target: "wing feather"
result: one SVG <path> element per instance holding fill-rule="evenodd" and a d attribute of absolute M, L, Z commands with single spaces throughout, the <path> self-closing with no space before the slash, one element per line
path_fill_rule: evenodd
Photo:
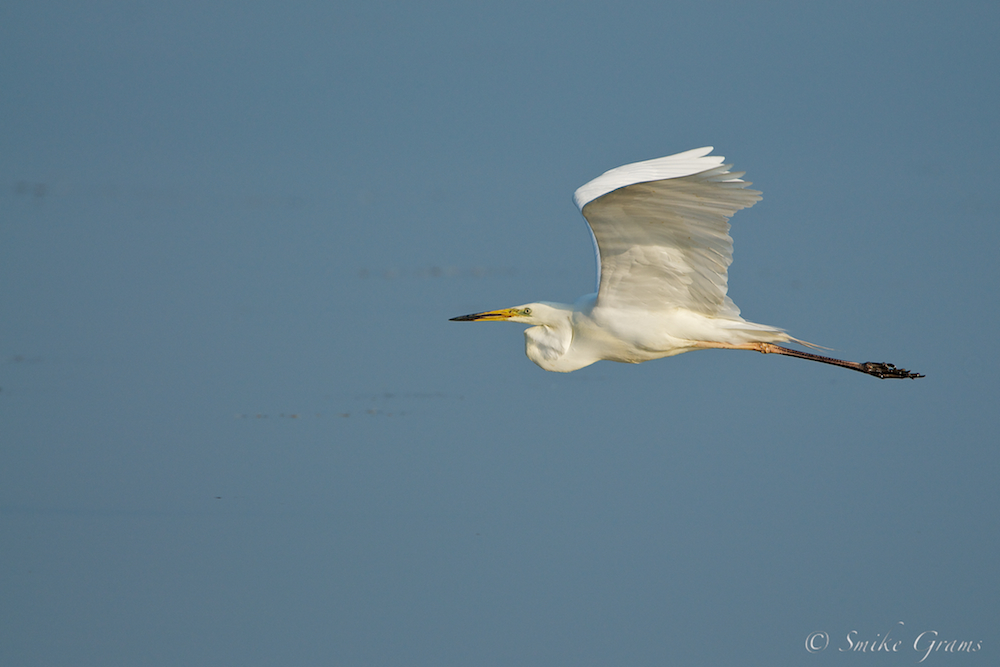
<path fill-rule="evenodd" d="M 598 305 L 654 311 L 680 307 L 711 316 L 739 318 L 739 310 L 727 295 L 727 270 L 732 261 L 732 247 L 728 219 L 738 210 L 749 207 L 760 200 L 760 193 L 738 178 L 744 174 L 731 172 L 718 156 L 706 157 L 707 148 L 627 166 L 610 171 L 579 189 L 575 198 L 591 228 L 598 252 Z"/>

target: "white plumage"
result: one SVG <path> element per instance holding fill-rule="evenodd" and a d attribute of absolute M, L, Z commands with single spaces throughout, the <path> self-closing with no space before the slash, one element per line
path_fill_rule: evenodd
<path fill-rule="evenodd" d="M 746 321 L 727 294 L 727 270 L 733 259 L 728 220 L 735 212 L 759 202 L 761 194 L 740 178 L 744 172 L 731 172 L 721 156 L 710 156 L 711 146 L 611 169 L 578 189 L 573 198 L 589 224 L 597 253 L 597 292 L 580 298 L 574 305 L 543 302 L 452 318 L 457 321 L 511 321 L 535 325 L 525 331 L 527 356 L 546 371 L 569 372 L 602 360 L 636 363 L 698 349 L 713 348 L 743 349 L 792 356 L 838 365 L 881 377 L 923 377 L 888 364 L 850 362 L 781 347 L 773 343 L 799 341 L 778 328 Z"/>

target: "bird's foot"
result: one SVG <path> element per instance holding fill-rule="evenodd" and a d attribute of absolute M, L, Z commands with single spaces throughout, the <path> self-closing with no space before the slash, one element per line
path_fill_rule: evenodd
<path fill-rule="evenodd" d="M 905 369 L 897 368 L 892 364 L 888 363 L 868 362 L 863 362 L 859 370 L 866 373 L 882 379 L 894 378 L 909 379 L 913 379 L 920 378 L 925 376 L 921 374 L 911 372 Z"/>

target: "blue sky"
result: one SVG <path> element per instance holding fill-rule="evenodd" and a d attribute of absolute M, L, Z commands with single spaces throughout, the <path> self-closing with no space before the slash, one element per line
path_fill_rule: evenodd
<path fill-rule="evenodd" d="M 933 652 L 921 665 L 996 664 L 998 509 L 997 208 L 1000 8 L 991 3 L 297 3 L 52 3 L 0 7 L 0 527 L 0 663 L 23 665 L 487 665 L 846 664 L 848 640 L 900 637 L 900 654 L 871 656 L 879 664 L 916 664 L 918 636 L 983 642 L 975 653 Z M 448 317 L 537 300 L 572 301 L 594 284 L 590 237 L 570 198 L 577 187 L 611 167 L 711 144 L 765 194 L 761 203 L 734 216 L 730 294 L 749 320 L 779 326 L 852 360 L 888 361 L 928 375 L 917 382 L 885 381 L 796 359 L 710 350 L 635 366 L 603 362 L 568 375 L 545 373 L 524 357 L 520 326 L 450 324 Z M 810 654 L 806 637 L 829 632 L 829 648 Z"/>

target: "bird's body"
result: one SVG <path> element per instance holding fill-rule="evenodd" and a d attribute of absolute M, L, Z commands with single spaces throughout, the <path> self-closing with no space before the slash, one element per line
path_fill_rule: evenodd
<path fill-rule="evenodd" d="M 530 321 L 522 316 L 514 315 L 506 319 L 537 324 L 525 331 L 527 357 L 547 371 L 570 372 L 602 360 L 630 363 L 638 363 L 704 348 L 707 341 L 736 346 L 752 342 L 785 342 L 791 340 L 790 336 L 778 329 L 745 321 L 741 318 L 726 318 L 712 317 L 681 308 L 664 311 L 645 311 L 637 309 L 600 306 L 596 293 L 582 297 L 573 305 L 544 302 L 523 306 L 531 309 Z"/>
<path fill-rule="evenodd" d="M 774 343 L 795 342 L 816 347 L 792 337 L 779 328 L 746 321 L 727 294 L 727 269 L 733 259 L 728 220 L 736 211 L 753 205 L 761 196 L 716 156 L 709 156 L 710 147 L 612 169 L 577 190 L 574 199 L 591 227 L 598 263 L 598 290 L 572 305 L 544 302 L 453 318 L 457 321 L 512 321 L 533 325 L 525 331 L 527 357 L 547 371 L 570 372 L 602 360 L 636 363 L 706 348 L 743 349 L 794 356 L 839 365 L 880 377 L 922 377 L 888 364 L 848 362 L 781 347 Z"/>

